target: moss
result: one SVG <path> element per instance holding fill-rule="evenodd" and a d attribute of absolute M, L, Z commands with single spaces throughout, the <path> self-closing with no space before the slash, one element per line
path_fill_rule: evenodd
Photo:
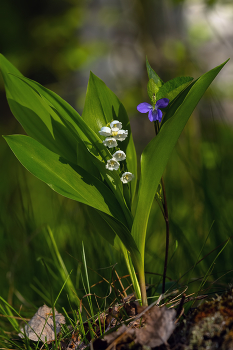
<path fill-rule="evenodd" d="M 221 296 L 218 296 L 213 300 L 204 303 L 189 315 L 183 325 L 181 333 L 183 334 L 184 344 L 183 349 L 188 350 L 208 350 L 221 349 L 226 350 L 233 349 L 233 289 L 232 289 Z"/>

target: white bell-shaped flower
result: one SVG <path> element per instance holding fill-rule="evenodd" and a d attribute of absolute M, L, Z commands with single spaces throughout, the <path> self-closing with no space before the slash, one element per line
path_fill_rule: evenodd
<path fill-rule="evenodd" d="M 133 181 L 134 176 L 133 174 L 129 172 L 126 172 L 122 174 L 121 181 L 125 184 L 131 181 L 132 179 Z"/>
<path fill-rule="evenodd" d="M 118 169 L 120 165 L 120 163 L 119 163 L 113 158 L 109 160 L 108 160 L 106 165 L 106 169 L 113 171 L 114 170 L 118 170 Z"/>
<path fill-rule="evenodd" d="M 112 135 L 112 131 L 111 128 L 107 127 L 102 127 L 100 131 L 99 132 L 100 135 L 103 136 L 107 137 Z"/>
<path fill-rule="evenodd" d="M 118 161 L 122 161 L 126 159 L 126 155 L 123 151 L 119 150 L 117 151 L 113 154 L 113 158 L 117 160 Z"/>
<path fill-rule="evenodd" d="M 128 130 L 120 130 L 115 134 L 112 133 L 112 134 L 115 139 L 120 141 L 124 141 L 128 135 Z"/>
<path fill-rule="evenodd" d="M 109 148 L 113 148 L 117 146 L 117 142 L 115 138 L 111 137 L 112 138 L 106 138 L 103 142 L 104 146 L 108 147 Z"/>
<path fill-rule="evenodd" d="M 122 123 L 117 120 L 114 120 L 114 121 L 110 123 L 110 126 L 113 132 L 116 131 L 120 130 L 122 127 Z"/>

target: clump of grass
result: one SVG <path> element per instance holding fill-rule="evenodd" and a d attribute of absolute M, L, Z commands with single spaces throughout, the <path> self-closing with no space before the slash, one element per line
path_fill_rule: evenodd
<path fill-rule="evenodd" d="M 111 281 L 105 280 L 108 285 L 108 294 L 103 297 L 101 306 L 97 301 L 97 296 L 93 290 L 97 285 L 91 286 L 89 278 L 88 268 L 85 253 L 84 244 L 82 244 L 83 252 L 81 278 L 85 294 L 82 299 L 76 298 L 76 308 L 74 308 L 67 289 L 72 288 L 72 296 L 76 296 L 77 291 L 75 291 L 73 284 L 69 284 L 70 276 L 60 254 L 55 242 L 52 231 L 48 226 L 47 231 L 52 243 L 50 248 L 54 250 L 53 258 L 57 268 L 63 281 L 60 291 L 55 298 L 52 284 L 48 282 L 47 288 L 49 291 L 49 302 L 53 310 L 54 328 L 55 330 L 55 308 L 62 294 L 66 291 L 67 296 L 70 306 L 68 310 L 63 307 L 61 309 L 66 319 L 66 325 L 63 325 L 60 333 L 55 335 L 54 341 L 43 344 L 45 349 L 65 348 L 69 343 L 89 345 L 91 341 L 104 336 L 106 331 L 113 327 L 112 331 L 124 323 L 128 323 L 132 319 L 127 312 L 126 301 L 132 300 L 135 304 L 135 298 L 131 295 L 127 297 L 127 291 L 130 286 L 124 287 L 120 277 L 116 272 L 115 280 L 111 274 Z M 163 299 L 163 304 L 172 307 L 176 307 L 180 314 L 184 304 L 186 311 L 192 306 L 194 301 L 200 300 L 204 291 L 205 297 L 211 292 L 213 282 L 203 291 L 203 287 L 211 276 L 212 269 L 217 259 L 227 245 L 228 240 L 216 255 L 210 267 L 203 278 L 195 294 L 187 295 L 187 287 L 175 283 L 171 280 L 172 285 L 168 291 L 164 296 L 159 296 L 158 290 L 162 288 L 162 283 L 152 292 L 151 285 L 149 288 L 152 294 L 149 299 L 152 301 L 159 298 L 161 303 Z M 12 331 L 8 333 L 1 329 L 0 343 L 2 348 L 23 349 L 31 349 L 36 350 L 41 348 L 41 341 L 33 342 L 25 336 L 22 340 L 17 336 L 21 331 L 22 325 L 30 319 L 25 319 L 23 310 L 18 311 L 14 308 L 1 297 L 0 309 L 2 314 L 10 324 Z M 49 280 L 51 273 L 45 262 L 45 267 Z M 193 334 L 193 341 L 189 344 L 197 343 L 197 340 Z M 111 325 L 112 319 L 115 322 Z M 111 294 L 115 294 L 113 298 Z M 111 270 L 114 271 L 115 267 Z M 97 272 L 100 277 L 101 275 Z"/>

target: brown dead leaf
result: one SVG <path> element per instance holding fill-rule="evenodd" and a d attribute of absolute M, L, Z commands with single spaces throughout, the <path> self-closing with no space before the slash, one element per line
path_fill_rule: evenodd
<path fill-rule="evenodd" d="M 107 335 L 105 335 L 104 340 L 107 341 L 108 344 L 110 344 L 116 340 L 118 341 L 115 343 L 121 343 L 119 344 L 130 342 L 133 340 L 134 340 L 134 329 L 128 329 L 126 325 L 122 325 L 118 330 Z"/>
<path fill-rule="evenodd" d="M 112 334 L 105 335 L 104 340 L 109 345 L 107 350 L 111 348 L 118 349 L 122 348 L 123 344 L 128 344 L 134 341 L 136 345 L 137 344 L 151 348 L 165 344 L 176 327 L 175 322 L 176 311 L 173 309 L 168 309 L 165 307 L 152 306 L 147 312 L 145 308 L 139 308 L 139 312 L 141 310 L 143 314 L 140 319 L 131 322 L 130 328 L 125 325 L 121 326 L 117 331 L 110 333 Z M 102 347 L 103 350 L 106 347 Z"/>
<path fill-rule="evenodd" d="M 38 341 L 39 339 L 43 342 L 47 341 L 51 341 L 55 339 L 55 338 L 52 309 L 45 305 L 41 306 L 36 313 L 24 328 L 21 328 L 22 333 L 19 333 L 20 338 L 24 338 L 24 331 L 28 338 L 34 341 Z M 55 308 L 55 317 L 56 329 L 56 333 L 59 333 L 61 329 L 60 325 L 65 323 L 65 318 L 62 314 L 58 313 Z"/>
<path fill-rule="evenodd" d="M 168 309 L 165 307 L 161 307 L 155 306 L 145 313 L 144 318 L 145 316 L 145 326 L 139 329 L 135 329 L 136 338 L 136 342 L 142 345 L 150 346 L 151 348 L 162 345 L 164 343 L 166 343 L 175 328 L 175 321 L 176 311 L 173 309 Z"/>

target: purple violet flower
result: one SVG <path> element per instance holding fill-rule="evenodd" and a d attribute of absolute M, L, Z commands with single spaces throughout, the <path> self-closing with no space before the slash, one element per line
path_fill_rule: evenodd
<path fill-rule="evenodd" d="M 160 108 L 166 108 L 169 102 L 169 99 L 165 98 L 161 98 L 163 99 L 160 99 L 156 102 L 155 107 L 154 107 L 148 103 L 145 102 L 140 104 L 137 106 L 137 110 L 141 113 L 147 113 L 148 111 L 148 117 L 151 122 L 154 121 L 158 120 L 160 123 L 162 119 L 162 110 L 161 112 Z"/>

